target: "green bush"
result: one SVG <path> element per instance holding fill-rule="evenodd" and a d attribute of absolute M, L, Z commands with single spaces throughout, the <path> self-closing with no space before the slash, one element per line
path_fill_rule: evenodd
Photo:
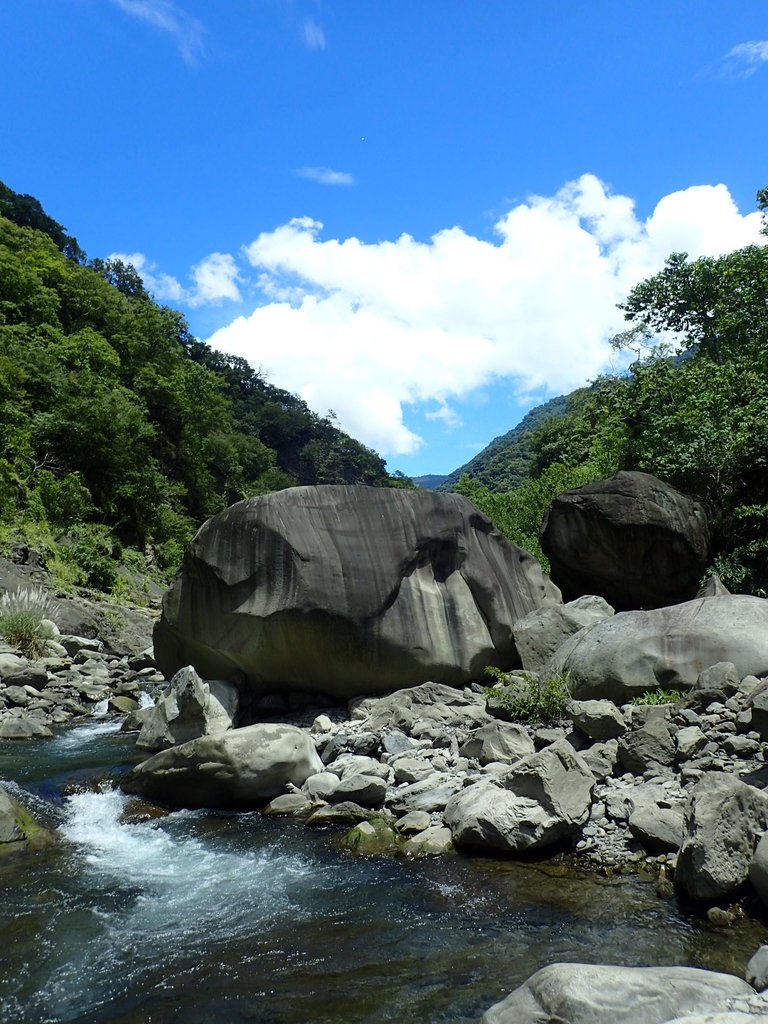
<path fill-rule="evenodd" d="M 54 613 L 54 603 L 49 596 L 42 588 L 32 588 L 5 593 L 0 600 L 0 631 L 8 643 L 17 648 L 24 657 L 38 658 L 44 653 L 46 642 L 53 638 L 53 631 L 45 620 L 51 618 Z"/>
<path fill-rule="evenodd" d="M 490 665 L 486 670 L 486 674 L 497 680 L 501 685 L 485 688 L 486 699 L 491 701 L 513 721 L 544 723 L 556 722 L 563 717 L 567 704 L 571 696 L 568 674 L 565 670 L 542 681 L 528 672 L 505 672 Z"/>
<path fill-rule="evenodd" d="M 635 698 L 630 702 L 634 705 L 638 705 L 642 706 L 647 705 L 674 704 L 685 699 L 687 695 L 683 690 L 669 689 L 669 690 L 659 687 L 653 690 L 650 690 Z"/>

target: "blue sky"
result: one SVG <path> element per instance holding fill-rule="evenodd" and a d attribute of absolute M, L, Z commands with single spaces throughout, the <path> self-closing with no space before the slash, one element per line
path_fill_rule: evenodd
<path fill-rule="evenodd" d="M 622 325 L 615 306 L 634 283 L 658 269 L 671 250 L 718 254 L 759 239 L 754 193 L 768 182 L 768 155 L 763 120 L 768 98 L 768 9 L 757 3 L 478 0 L 8 0 L 0 5 L 1 181 L 38 197 L 91 256 L 130 256 L 159 300 L 183 309 L 195 334 L 262 367 L 274 384 L 299 393 L 322 415 L 332 408 L 343 426 L 408 474 L 451 471 L 520 419 L 532 404 L 571 389 L 616 364 L 607 340 Z"/>

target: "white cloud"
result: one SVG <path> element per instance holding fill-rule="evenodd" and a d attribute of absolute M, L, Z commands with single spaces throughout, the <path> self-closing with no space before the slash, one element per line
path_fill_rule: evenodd
<path fill-rule="evenodd" d="M 356 238 L 322 240 L 322 224 L 301 217 L 257 237 L 243 252 L 259 277 L 266 301 L 249 316 L 240 316 L 208 339 L 214 347 L 239 355 L 265 368 L 278 385 L 298 393 L 320 414 L 333 407 L 345 429 L 387 456 L 417 451 L 422 441 L 404 422 L 404 406 L 426 404 L 426 415 L 451 423 L 455 416 L 449 403 L 499 378 L 511 378 L 520 396 L 531 392 L 562 393 L 582 384 L 609 366 L 609 338 L 625 326 L 617 306 L 633 285 L 660 268 L 671 251 L 688 251 L 692 257 L 723 252 L 761 240 L 759 214 L 740 215 L 725 185 L 697 186 L 663 197 L 647 221 L 638 220 L 631 198 L 612 194 L 594 175 L 584 175 L 552 197 L 535 197 L 514 207 L 495 224 L 496 242 L 477 238 L 454 226 L 422 243 L 407 235 L 369 245 Z"/>
<path fill-rule="evenodd" d="M 226 300 L 233 301 L 240 301 L 241 297 L 237 284 L 240 277 L 234 258 L 229 254 L 214 252 L 192 268 L 191 275 L 194 282 L 194 289 L 189 304 L 194 306 Z"/>
<path fill-rule="evenodd" d="M 330 186 L 350 186 L 354 184 L 354 176 L 346 172 L 334 170 L 326 167 L 317 167 L 305 166 L 296 171 L 296 175 L 319 184 Z"/>
<path fill-rule="evenodd" d="M 326 39 L 323 27 L 312 18 L 307 16 L 303 23 L 303 35 L 305 44 L 309 50 L 324 50 L 326 47 Z"/>
<path fill-rule="evenodd" d="M 190 274 L 193 284 L 192 288 L 186 288 L 174 277 L 157 271 L 157 265 L 140 252 L 130 253 L 111 253 L 107 260 L 119 260 L 134 267 L 148 289 L 157 300 L 176 302 L 193 307 L 225 301 L 240 301 L 241 297 L 237 283 L 241 279 L 234 259 L 230 254 L 212 253 L 190 269 Z"/>
<path fill-rule="evenodd" d="M 749 77 L 757 71 L 760 66 L 768 62 L 768 41 L 749 41 L 735 46 L 721 59 L 721 65 L 726 71 L 743 77 Z"/>
<path fill-rule="evenodd" d="M 172 36 L 184 61 L 193 66 L 202 55 L 204 48 L 203 43 L 204 29 L 202 23 L 170 0 L 111 0 L 114 4 L 127 14 L 156 28 Z"/>

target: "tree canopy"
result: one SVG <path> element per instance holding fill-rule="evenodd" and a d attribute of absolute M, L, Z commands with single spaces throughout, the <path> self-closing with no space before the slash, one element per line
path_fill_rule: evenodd
<path fill-rule="evenodd" d="M 70 579 L 84 585 L 103 585 L 106 568 L 94 569 L 92 553 L 99 550 L 117 566 L 122 551 L 134 549 L 159 567 L 174 568 L 189 537 L 205 518 L 244 497 L 296 484 L 343 483 L 402 486 L 403 480 L 389 476 L 382 458 L 340 430 L 331 417 L 317 416 L 299 398 L 271 385 L 244 360 L 217 352 L 192 337 L 181 313 L 155 303 L 134 268 L 119 261 L 87 260 L 76 241 L 29 196 L 19 196 L 0 183 L 0 544 L 32 535 L 62 562 L 70 561 Z"/>

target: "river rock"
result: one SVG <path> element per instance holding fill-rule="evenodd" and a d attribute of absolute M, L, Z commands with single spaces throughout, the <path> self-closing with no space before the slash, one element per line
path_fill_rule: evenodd
<path fill-rule="evenodd" d="M 751 958 L 747 965 L 745 976 L 747 981 L 756 991 L 761 992 L 768 990 L 768 945 L 761 945 Z"/>
<path fill-rule="evenodd" d="M 383 730 L 395 728 L 407 735 L 417 738 L 426 737 L 441 733 L 448 729 L 462 729 L 468 732 L 490 721 L 484 695 L 467 688 L 459 689 L 443 684 L 428 682 L 418 686 L 405 688 L 385 697 L 361 698 L 350 703 L 351 720 L 359 721 L 374 733 L 379 735 Z"/>
<path fill-rule="evenodd" d="M 542 670 L 565 640 L 580 630 L 613 615 L 615 610 L 602 598 L 594 595 L 587 595 L 563 605 L 549 604 L 533 611 L 514 625 L 514 639 L 524 669 L 530 671 Z"/>
<path fill-rule="evenodd" d="M 456 846 L 519 852 L 551 845 L 573 832 L 587 821 L 595 779 L 580 757 L 566 741 L 562 740 L 526 758 L 509 768 L 504 776 L 470 785 L 449 800 L 444 813 L 444 822 L 450 827 Z"/>
<path fill-rule="evenodd" d="M 605 700 L 571 700 L 566 709 L 566 715 L 578 730 L 591 739 L 603 741 L 616 738 L 624 734 L 627 730 L 627 725 L 621 712 L 612 701 Z"/>
<path fill-rule="evenodd" d="M 450 852 L 453 848 L 452 835 L 450 829 L 444 826 L 434 825 L 411 837 L 403 844 L 402 851 L 407 857 L 418 858 L 440 855 Z"/>
<path fill-rule="evenodd" d="M 528 731 L 522 725 L 495 720 L 476 730 L 460 749 L 461 756 L 475 758 L 483 765 L 493 762 L 513 763 L 535 752 L 535 745 Z"/>
<path fill-rule="evenodd" d="M 238 706 L 238 690 L 232 683 L 220 680 L 203 681 L 192 666 L 185 666 L 174 675 L 167 690 L 145 718 L 136 742 L 137 747 L 153 750 L 161 750 L 205 735 L 218 735 L 232 728 Z"/>
<path fill-rule="evenodd" d="M 682 844 L 684 824 L 684 803 L 683 799 L 671 800 L 662 786 L 650 784 L 644 784 L 630 790 L 631 811 L 628 820 L 629 831 L 648 853 L 657 854 L 677 851 Z"/>
<path fill-rule="evenodd" d="M 463 787 L 463 780 L 455 775 L 434 772 L 428 777 L 391 793 L 386 802 L 396 815 L 404 815 L 416 811 L 423 811 L 429 813 L 442 812 L 450 800 Z"/>
<path fill-rule="evenodd" d="M 675 762 L 677 751 L 675 740 L 676 728 L 664 717 L 652 717 L 639 727 L 625 734 L 618 740 L 618 758 L 627 771 L 640 775 L 655 766 L 670 766 Z"/>
<path fill-rule="evenodd" d="M 714 901 L 737 890 L 747 879 L 759 837 L 768 829 L 768 796 L 734 776 L 721 772 L 708 772 L 691 790 L 685 810 L 685 831 L 675 874 L 675 883 L 693 899 Z"/>
<path fill-rule="evenodd" d="M 202 737 L 160 752 L 132 769 L 121 782 L 123 791 L 172 805 L 193 808 L 251 806 L 266 803 L 282 793 L 289 783 L 299 788 L 309 776 L 322 771 L 322 765 L 308 732 L 294 726 L 279 724 L 258 724 L 217 735 Z"/>
<path fill-rule="evenodd" d="M 623 612 L 580 631 L 562 645 L 548 667 L 551 672 L 568 671 L 574 699 L 609 698 L 619 706 L 657 687 L 687 690 L 694 686 L 703 670 L 720 662 L 733 662 L 739 676 L 768 674 L 768 600 L 744 595 L 728 595 L 698 599 L 674 606 L 645 611 Z"/>
<path fill-rule="evenodd" d="M 618 610 L 660 607 L 694 599 L 710 553 L 710 532 L 705 507 L 647 473 L 621 472 L 613 476 L 561 494 L 551 503 L 544 517 L 540 537 L 542 549 L 549 559 L 552 578 L 568 602 L 583 595 L 599 595 Z"/>
<path fill-rule="evenodd" d="M 431 680 L 457 686 L 481 678 L 487 664 L 507 668 L 518 663 L 511 626 L 533 609 L 560 597 L 533 557 L 508 542 L 476 508 L 462 496 L 427 491 L 333 485 L 291 488 L 242 501 L 204 523 L 190 544 L 179 575 L 165 598 L 153 645 L 157 662 L 167 676 L 190 663 L 206 678 L 229 678 L 242 671 L 253 693 L 292 690 L 325 693 L 344 700 L 360 694 L 383 693 Z"/>
<path fill-rule="evenodd" d="M 31 814 L 21 803 L 10 796 L 2 786 L 0 786 L 0 856 L 5 853 L 37 848 L 51 841 L 52 837 L 48 831 L 36 822 Z"/>
<path fill-rule="evenodd" d="M 746 982 L 733 976 L 687 967 L 634 967 L 555 963 L 539 970 L 504 1000 L 491 1007 L 482 1017 L 482 1024 L 583 1024 L 664 1024 L 673 1018 L 693 1013 L 729 1010 L 730 999 L 748 996 L 754 992 Z"/>
<path fill-rule="evenodd" d="M 381 805 L 387 792 L 387 783 L 381 778 L 360 773 L 343 776 L 326 798 L 330 801 L 336 803 L 351 801 L 365 807 L 377 807 Z"/>

